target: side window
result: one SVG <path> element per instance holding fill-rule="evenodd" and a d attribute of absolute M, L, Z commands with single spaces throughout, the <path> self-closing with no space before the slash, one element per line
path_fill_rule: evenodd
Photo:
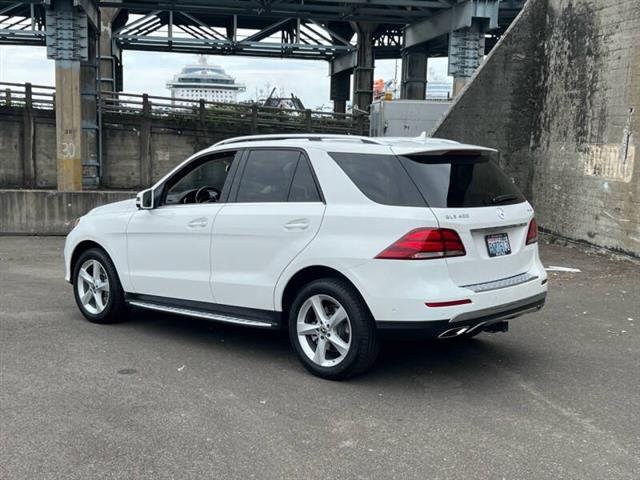
<path fill-rule="evenodd" d="M 265 149 L 251 151 L 247 160 L 238 189 L 236 202 L 287 202 L 292 181 L 300 155 L 298 151 L 286 150 Z"/>
<path fill-rule="evenodd" d="M 237 152 L 225 152 L 225 154 L 212 156 L 197 160 L 185 167 L 184 172 L 177 173 L 175 178 L 170 179 L 164 204 L 177 204 L 204 203 L 216 201 L 220 198 L 228 175 Z M 208 187 L 201 193 L 200 198 L 196 198 L 196 192 L 203 187 Z"/>
<path fill-rule="evenodd" d="M 288 202 L 320 202 L 321 198 L 308 163 L 307 159 L 301 155 L 294 175 L 288 198 Z"/>

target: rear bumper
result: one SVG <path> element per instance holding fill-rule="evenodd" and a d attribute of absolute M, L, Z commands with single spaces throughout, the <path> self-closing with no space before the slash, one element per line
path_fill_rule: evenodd
<path fill-rule="evenodd" d="M 422 321 L 377 321 L 376 325 L 382 336 L 414 338 L 436 338 L 446 331 L 456 327 L 467 327 L 466 332 L 470 333 L 500 321 L 512 319 L 525 314 L 538 311 L 545 305 L 547 292 L 539 294 L 512 302 L 478 310 L 468 311 L 457 315 L 449 319 Z"/>

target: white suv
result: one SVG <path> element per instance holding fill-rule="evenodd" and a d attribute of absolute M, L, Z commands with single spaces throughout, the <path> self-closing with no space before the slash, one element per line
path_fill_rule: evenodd
<path fill-rule="evenodd" d="M 346 378 L 367 370 L 376 357 L 380 337 L 387 333 L 446 338 L 469 337 L 484 331 L 506 331 L 507 319 L 540 309 L 545 302 L 547 276 L 538 256 L 536 226 L 531 205 L 494 163 L 495 150 L 438 139 L 379 138 L 315 135 L 266 135 L 228 139 L 190 157 L 156 184 L 133 199 L 96 208 L 76 222 L 65 243 L 66 280 L 73 284 L 76 302 L 85 317 L 95 323 L 110 323 L 125 319 L 130 306 L 248 326 L 276 329 L 288 327 L 291 343 L 306 369 L 324 378 Z"/>

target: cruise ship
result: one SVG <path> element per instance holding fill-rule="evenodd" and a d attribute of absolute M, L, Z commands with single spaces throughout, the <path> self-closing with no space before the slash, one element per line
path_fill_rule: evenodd
<path fill-rule="evenodd" d="M 226 73 L 221 66 L 208 64 L 205 56 L 200 56 L 197 65 L 187 65 L 167 83 L 167 87 L 171 92 L 171 96 L 175 105 L 188 105 L 193 103 L 180 101 L 180 99 L 193 101 L 203 99 L 210 102 L 237 103 L 238 93 L 246 90 L 245 85 L 237 83 L 234 78 Z"/>

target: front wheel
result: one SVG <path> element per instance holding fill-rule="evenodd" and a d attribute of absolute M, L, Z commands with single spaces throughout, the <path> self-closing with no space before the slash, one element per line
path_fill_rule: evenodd
<path fill-rule="evenodd" d="M 92 248 L 82 253 L 75 264 L 73 275 L 74 283 L 74 297 L 81 312 L 90 322 L 103 324 L 119 322 L 127 318 L 128 309 L 124 299 L 124 293 L 114 265 L 110 258 L 102 249 Z"/>
<path fill-rule="evenodd" d="M 340 279 L 321 279 L 314 281 L 303 287 L 294 300 L 289 311 L 289 332 L 291 343 L 304 366 L 312 373 L 320 377 L 330 379 L 345 379 L 362 373 L 372 365 L 376 358 L 379 349 L 374 321 L 363 300 L 349 283 Z"/>

